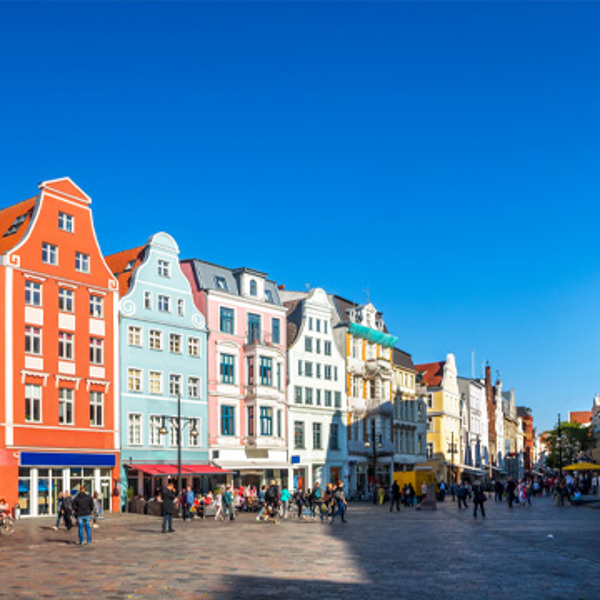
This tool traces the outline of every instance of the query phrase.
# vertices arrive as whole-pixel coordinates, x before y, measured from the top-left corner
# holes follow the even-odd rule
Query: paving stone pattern
[[[555,507],[549,499],[539,499],[530,507],[517,507],[511,510],[504,504],[486,503],[487,518],[474,520],[471,510],[460,510],[449,499],[430,512],[407,509],[391,514],[388,506],[378,507],[360,503],[350,505],[347,525],[338,521],[331,525],[293,520],[275,524],[257,523],[253,515],[241,515],[235,522],[210,520],[187,523],[175,522],[176,533],[161,535],[159,518],[139,515],[110,515],[94,533],[93,545],[78,546],[76,530],[53,532],[53,519],[45,518],[18,521],[15,535],[0,539],[0,557],[3,572],[0,599],[42,598],[141,599],[147,598],[192,599],[218,598],[337,599],[435,599],[600,600],[600,511],[585,507]]]

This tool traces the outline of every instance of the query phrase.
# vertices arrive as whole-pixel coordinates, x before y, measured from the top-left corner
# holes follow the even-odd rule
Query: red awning
[[[137,470],[150,475],[177,475],[178,471],[177,465],[165,464],[129,464],[128,468]],[[181,475],[222,475],[231,474],[232,471],[225,470],[215,466],[209,465],[197,465],[181,464]]]

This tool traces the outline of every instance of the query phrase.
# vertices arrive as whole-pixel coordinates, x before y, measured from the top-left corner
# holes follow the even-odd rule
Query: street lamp
[[[454,454],[457,453],[457,446],[455,442],[454,441],[454,431],[452,431],[451,434],[451,441],[449,445],[448,443],[448,453],[450,453],[452,458],[451,459],[451,467],[453,474],[453,479],[456,480],[456,477],[454,473],[454,466],[455,468],[454,459]]]
[[[372,447],[373,475],[373,504],[377,504],[377,500],[375,492],[376,475],[377,455],[377,449],[381,449],[383,447],[382,434],[376,434],[375,427],[375,419],[371,419],[371,442],[367,439],[364,443],[365,448]]]
[[[194,417],[181,417],[181,394],[178,394],[177,399],[177,417],[164,415],[161,416],[161,426],[159,430],[160,435],[166,435],[170,432],[167,427],[167,420],[172,423],[175,423],[177,428],[177,452],[178,450],[177,464],[178,468],[177,473],[177,490],[178,494],[181,494],[181,472],[182,468],[181,466],[182,460],[181,456],[182,450],[182,430],[186,424],[190,427],[190,434],[193,438],[197,438],[199,434],[197,427],[198,419]]]

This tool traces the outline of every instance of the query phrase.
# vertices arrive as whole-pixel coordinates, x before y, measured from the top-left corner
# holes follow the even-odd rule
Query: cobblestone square
[[[463,599],[504,598],[559,600],[592,600],[600,598],[600,513],[592,507],[555,507],[549,499],[537,499],[532,506],[508,509],[507,505],[487,501],[487,519],[474,519],[471,510],[460,510],[449,499],[433,512],[406,509],[390,515],[389,506],[377,507],[360,503],[351,504],[346,525],[338,521],[331,525],[293,519],[279,523],[257,523],[253,514],[243,514],[234,522],[197,521],[189,523],[175,522],[175,534],[161,535],[159,518],[126,514],[109,516],[94,533],[93,545],[79,547],[76,530],[53,532],[53,519],[19,520],[14,536],[0,539],[0,556],[5,572],[0,598],[101,598],[109,599],[180,598],[439,598],[458,597]]]

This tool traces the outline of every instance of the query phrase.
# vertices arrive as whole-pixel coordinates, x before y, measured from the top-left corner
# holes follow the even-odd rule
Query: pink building
[[[286,309],[281,303],[276,284],[268,280],[265,273],[246,268],[231,269],[194,259],[181,262],[183,271],[190,281],[195,302],[200,311],[205,315],[209,331],[208,346],[208,392],[209,458],[214,465],[234,471],[236,485],[261,485],[271,479],[280,479],[283,486],[289,483],[291,467],[287,459],[286,400]]]

